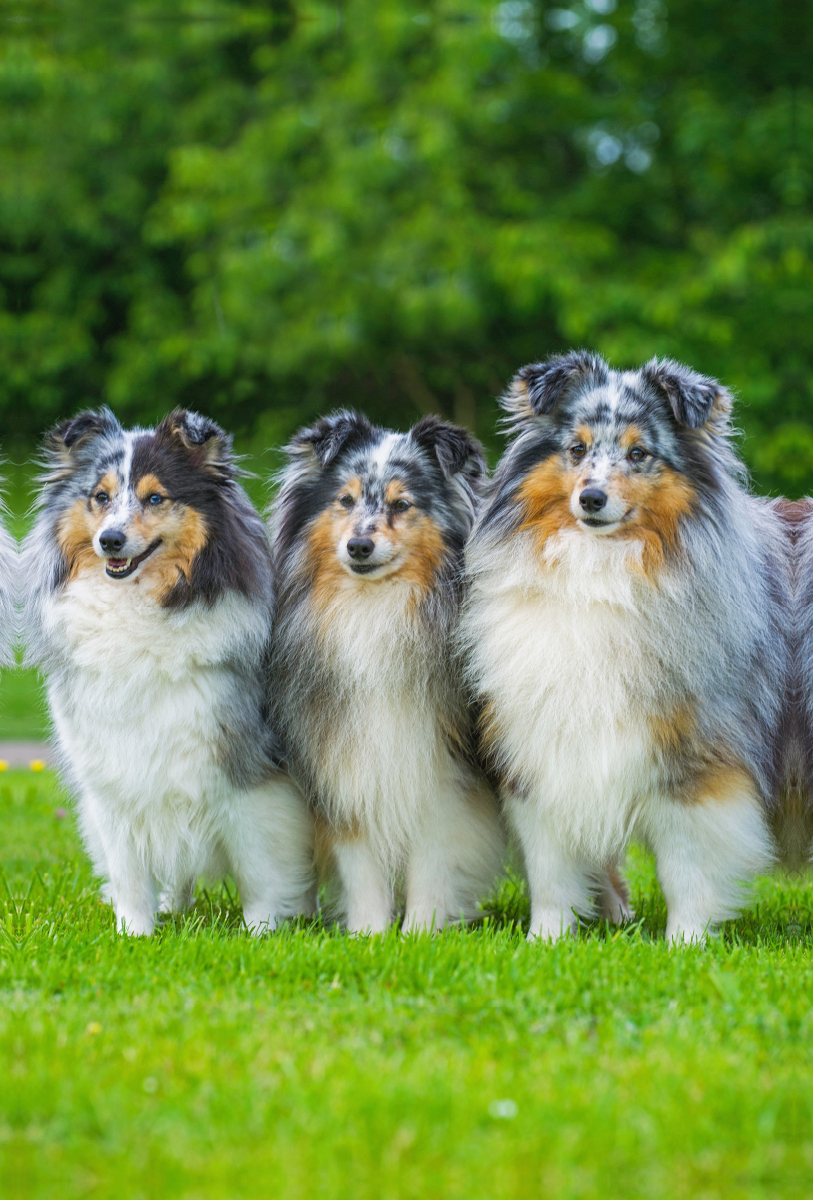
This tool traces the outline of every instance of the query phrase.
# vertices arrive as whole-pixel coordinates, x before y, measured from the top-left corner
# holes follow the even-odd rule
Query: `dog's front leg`
[[[531,915],[528,939],[557,940],[566,934],[576,934],[577,919],[573,912],[588,912],[591,906],[591,873],[588,866],[570,852],[554,821],[533,799],[508,795],[505,801],[505,810],[508,822],[519,844],[524,863],[531,901]]]
[[[98,873],[107,879],[103,887],[103,898],[113,906],[118,930],[131,935],[149,935],[154,928],[157,903],[155,880],[147,864],[139,853],[131,836],[123,826],[112,819],[106,806],[96,795],[86,792],[80,797],[79,810],[80,826],[84,842]]]
[[[226,853],[242,899],[244,922],[251,933],[258,934],[273,932],[280,919],[313,913],[315,905],[312,816],[302,795],[288,776],[280,773],[262,785],[235,797],[223,830]]]
[[[337,840],[334,846],[335,860],[342,893],[342,903],[348,931],[352,933],[383,933],[393,920],[393,898],[391,885],[384,865],[376,854],[366,834],[355,833],[345,838]]]
[[[130,935],[149,935],[153,932],[157,903],[156,888],[153,875],[138,853],[129,835],[121,835],[108,850],[110,893],[118,929]]]

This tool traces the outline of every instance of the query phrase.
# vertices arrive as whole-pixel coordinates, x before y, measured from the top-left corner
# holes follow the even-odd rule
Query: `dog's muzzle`
[[[131,558],[123,559],[108,557],[106,561],[106,573],[110,578],[119,579],[124,579],[130,576],[137,568],[143,562],[156,550],[161,543],[161,539],[157,539],[140,555]]]

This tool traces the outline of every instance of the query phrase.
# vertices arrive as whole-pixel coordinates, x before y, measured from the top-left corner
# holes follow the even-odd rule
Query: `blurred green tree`
[[[520,363],[575,344],[596,347],[620,366],[667,353],[719,377],[738,392],[746,455],[762,488],[797,494],[813,484],[813,223],[809,202],[813,177],[813,91],[804,77],[813,39],[800,6],[743,0],[576,0],[563,7],[527,0],[418,3],[354,0],[324,7],[243,0],[181,3],[34,2],[3,44],[0,87],[9,119],[0,133],[0,288],[0,429],[24,438],[81,404],[106,400],[126,419],[151,419],[176,402],[204,409],[257,442],[274,443],[325,408],[353,404],[380,420],[403,425],[430,409],[464,420],[495,446],[496,395]]]

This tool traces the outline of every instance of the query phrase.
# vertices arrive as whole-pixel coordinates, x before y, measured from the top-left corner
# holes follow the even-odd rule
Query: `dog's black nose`
[[[375,547],[373,540],[369,538],[359,537],[355,537],[348,540],[347,545],[347,551],[351,558],[358,561],[364,560],[370,557]]]
[[[605,492],[597,488],[587,488],[580,493],[579,501],[580,505],[587,513],[595,513],[599,511],[606,505],[608,497]]]
[[[607,492],[602,492],[601,487],[585,487],[585,489],[579,497],[579,503],[586,512],[600,512],[607,503]]]
[[[126,543],[127,538],[125,533],[120,530],[106,530],[99,536],[99,543],[103,552],[107,554],[114,554],[122,550]]]

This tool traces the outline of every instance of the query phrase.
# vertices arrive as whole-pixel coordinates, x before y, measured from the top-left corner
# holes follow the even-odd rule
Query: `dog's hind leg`
[[[621,924],[634,918],[635,914],[631,904],[628,884],[616,863],[607,867],[601,878],[599,895],[602,919],[614,924]]]
[[[411,847],[406,874],[406,908],[403,931],[441,930],[449,921],[470,920],[478,914],[478,904],[493,886],[504,859],[505,841],[494,797],[486,784],[453,777],[429,802],[427,812],[421,822],[420,834]]]
[[[162,888],[159,898],[158,911],[163,914],[182,913],[191,908],[194,902],[196,881],[194,877],[189,877],[178,880]]]
[[[280,919],[313,912],[314,887],[313,826],[311,814],[302,795],[288,776],[279,773],[262,785],[234,797],[223,831],[224,849],[241,896],[245,924],[252,933],[258,934],[274,931]]]
[[[723,793],[718,779],[713,795],[702,795],[696,804],[666,797],[653,807],[647,821],[647,836],[656,858],[657,872],[667,905],[666,939],[672,943],[703,940],[710,928],[721,921],[735,917],[748,896],[743,886],[773,865],[773,851],[765,813],[750,781],[732,770],[729,774],[730,784]]]

